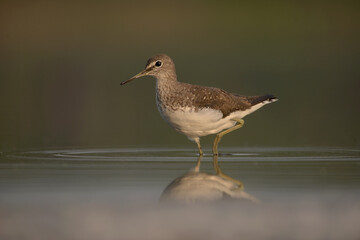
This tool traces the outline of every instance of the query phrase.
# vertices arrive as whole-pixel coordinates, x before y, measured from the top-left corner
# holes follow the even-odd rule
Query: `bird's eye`
[[[156,61],[155,65],[156,67],[160,67],[162,64],[162,62],[160,61]]]

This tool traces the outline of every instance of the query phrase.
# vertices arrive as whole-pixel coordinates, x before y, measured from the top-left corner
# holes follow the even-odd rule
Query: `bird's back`
[[[167,99],[169,102],[170,100],[177,105],[183,107],[192,107],[196,110],[207,108],[218,110],[223,114],[223,118],[229,116],[232,112],[241,111],[245,111],[251,108],[253,106],[267,101],[271,102],[277,98],[270,94],[259,96],[244,96],[242,95],[229,93],[221,89],[212,87],[207,87],[198,85],[194,85],[186,83],[177,82],[178,86],[172,90],[172,94]]]

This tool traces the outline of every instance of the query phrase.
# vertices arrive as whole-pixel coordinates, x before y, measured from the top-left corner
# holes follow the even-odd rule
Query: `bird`
[[[178,81],[174,62],[167,54],[156,54],[148,59],[144,70],[132,77],[120,83],[122,85],[126,84],[138,78],[146,76],[153,76],[156,80],[156,104],[162,118],[173,128],[177,131],[185,135],[189,140],[194,141],[197,145],[199,155],[202,156],[203,152],[200,142],[200,137],[213,134],[217,134],[212,146],[213,155],[218,155],[218,144],[224,135],[237,129],[241,128],[244,124],[243,118],[247,115],[257,110],[263,106],[278,100],[274,95],[270,94],[255,96],[246,96],[227,92],[219,88],[196,85]]]
[[[257,199],[244,191],[244,186],[242,182],[223,173],[218,163],[218,156],[213,154],[213,161],[216,174],[205,173],[200,171],[200,163],[202,156],[199,154],[196,166],[189,171],[184,175],[173,180],[164,190],[160,198],[161,203],[195,204],[200,203],[221,202],[219,201],[232,199],[237,200],[246,200],[255,203],[262,203]]]

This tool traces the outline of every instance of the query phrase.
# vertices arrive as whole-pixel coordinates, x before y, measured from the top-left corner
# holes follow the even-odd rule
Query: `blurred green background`
[[[1,1],[0,7],[0,147],[2,151],[26,148],[40,148],[74,146],[113,146],[146,145],[181,146],[196,147],[184,136],[174,131],[161,119],[155,104],[155,80],[150,77],[143,78],[124,86],[118,84],[142,70],[148,58],[155,53],[166,53],[175,60],[179,80],[195,84],[220,87],[228,91],[248,95],[274,93],[280,100],[245,118],[245,127],[227,136],[222,142],[222,146],[344,146],[359,148],[360,144],[360,63],[360,3],[356,1],[139,1]],[[206,137],[202,139],[205,148],[209,147],[214,137]]]

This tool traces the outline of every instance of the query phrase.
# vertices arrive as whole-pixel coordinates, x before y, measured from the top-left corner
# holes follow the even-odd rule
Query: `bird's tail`
[[[256,105],[260,103],[265,104],[277,101],[278,100],[274,95],[268,94],[267,95],[259,96],[251,96],[247,98],[249,99],[247,99],[251,104],[252,106]]]

